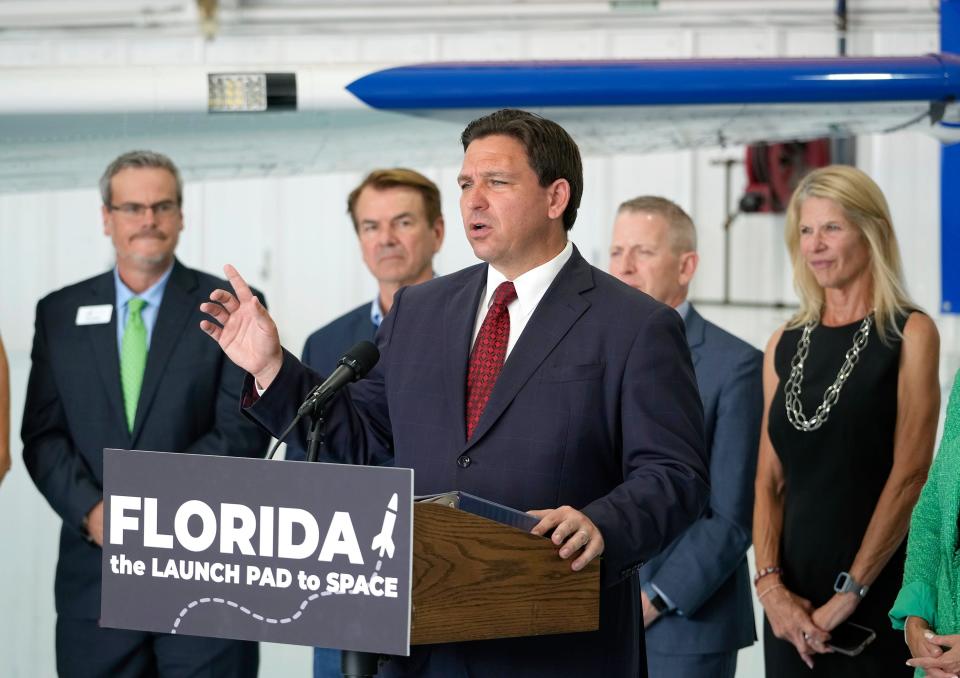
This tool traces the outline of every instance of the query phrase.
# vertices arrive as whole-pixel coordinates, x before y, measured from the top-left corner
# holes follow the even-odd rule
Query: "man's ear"
[[[554,181],[548,188],[548,217],[551,219],[561,218],[569,203],[571,192],[569,182],[565,179],[561,178]]]
[[[108,236],[112,235],[112,220],[113,216],[108,206],[104,205],[101,205],[101,213],[103,225],[103,231],[104,235]]]
[[[438,216],[434,222],[432,227],[436,233],[436,241],[434,249],[434,254],[436,254],[440,249],[442,245],[445,233],[445,223],[442,216]]]
[[[682,286],[689,285],[696,271],[700,259],[696,251],[682,253],[679,258],[680,262],[678,283]]]

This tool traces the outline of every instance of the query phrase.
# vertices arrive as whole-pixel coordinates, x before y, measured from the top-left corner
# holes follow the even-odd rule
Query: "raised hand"
[[[283,358],[277,327],[267,311],[234,267],[228,264],[224,268],[225,275],[235,291],[236,295],[221,289],[214,290],[210,296],[211,301],[201,304],[200,310],[217,321],[203,320],[200,324],[201,329],[215,340],[231,361],[255,377],[261,388],[267,388],[280,370]]]

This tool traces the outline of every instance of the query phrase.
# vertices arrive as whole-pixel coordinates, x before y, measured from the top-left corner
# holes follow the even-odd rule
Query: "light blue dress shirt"
[[[372,323],[377,329],[381,325],[384,315],[379,300],[379,295],[374,298],[371,304],[371,310],[370,314]]]
[[[119,276],[118,269],[114,268],[115,287],[116,291],[117,334],[118,350],[122,347],[122,343],[127,317],[129,300],[135,297],[143,299],[146,303],[141,312],[142,317],[147,333],[147,348],[149,349],[160,306],[166,286],[172,271],[173,265],[169,268],[156,283],[140,294],[136,294],[125,285]]]

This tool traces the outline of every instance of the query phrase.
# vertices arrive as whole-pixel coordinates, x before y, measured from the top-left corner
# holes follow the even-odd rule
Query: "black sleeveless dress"
[[[786,416],[784,389],[803,328],[784,332],[775,350],[775,368],[780,381],[769,414],[768,434],[783,467],[786,492],[780,562],[786,587],[819,607],[831,597],[837,574],[850,569],[892,467],[901,341],[892,337],[888,346],[882,342],[874,324],[868,342],[822,428],[804,433],[794,428]],[[906,546],[905,539],[849,620],[875,630],[877,639],[855,658],[836,653],[814,656],[815,670],[809,671],[790,642],[776,639],[766,619],[764,626],[764,649],[767,678],[826,676],[839,677],[911,676],[913,670],[903,665],[910,656],[901,631],[893,631],[887,615],[901,586]],[[825,389],[834,382],[862,321],[838,327],[817,326],[812,333],[801,386],[803,413],[809,420],[824,397]],[[907,320],[898,323],[901,330]]]

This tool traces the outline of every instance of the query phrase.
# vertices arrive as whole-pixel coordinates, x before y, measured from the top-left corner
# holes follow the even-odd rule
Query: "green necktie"
[[[147,331],[141,315],[142,309],[147,305],[145,300],[134,297],[127,302],[127,318],[121,346],[120,369],[125,411],[128,428],[132,433],[147,357]]]

